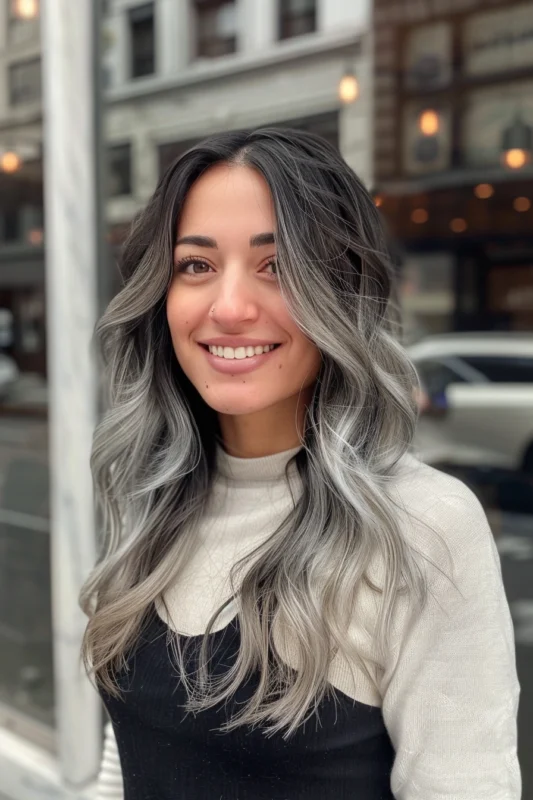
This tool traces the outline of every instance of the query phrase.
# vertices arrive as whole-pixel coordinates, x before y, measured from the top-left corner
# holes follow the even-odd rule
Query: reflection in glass
[[[0,173],[0,654],[0,713],[16,731],[18,719],[27,718],[51,726],[54,721],[50,566],[49,493],[46,358],[46,329],[44,288],[42,167],[39,161],[24,161],[14,174]]]

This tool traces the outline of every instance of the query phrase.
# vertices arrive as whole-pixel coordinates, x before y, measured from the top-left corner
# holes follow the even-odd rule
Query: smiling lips
[[[201,345],[211,366],[218,371],[227,374],[240,374],[251,371],[270,360],[274,351],[280,348],[280,344],[253,345],[249,344],[236,347],[213,343],[203,343]]]
[[[234,348],[229,346],[215,345],[208,345],[209,352],[216,356],[228,359],[236,359],[240,360],[246,358],[252,357],[255,355],[261,355],[275,348],[275,344],[271,344],[267,345],[258,345],[254,347],[250,345],[246,346],[241,346]]]

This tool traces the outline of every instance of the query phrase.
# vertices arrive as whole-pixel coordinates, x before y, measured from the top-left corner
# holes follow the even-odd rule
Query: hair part
[[[394,274],[379,214],[368,192],[335,149],[319,137],[298,131],[266,128],[217,134],[190,149],[166,171],[147,207],[134,222],[121,259],[124,285],[97,325],[96,333],[104,363],[109,409],[95,431],[91,465],[97,498],[103,513],[104,541],[101,559],[83,588],[80,601],[89,618],[82,649],[85,665],[103,691],[118,696],[117,678],[148,614],[179,575],[190,553],[215,474],[218,419],[185,376],[175,358],[165,313],[165,300],[172,276],[173,250],[180,210],[194,181],[213,164],[226,163],[255,168],[268,182],[275,208],[279,288],[297,324],[321,351],[322,363],[306,416],[301,449],[294,458],[303,489],[286,519],[256,551],[233,567],[233,590],[238,602],[241,644],[237,662],[220,678],[209,672],[210,633],[222,609],[214,613],[200,647],[198,673],[188,676],[186,651],[175,636],[173,646],[181,680],[187,688],[189,710],[200,710],[230,698],[252,669],[261,675],[255,695],[224,728],[261,724],[269,734],[280,730],[287,737],[310,716],[328,689],[328,670],[337,651],[358,662],[369,676],[372,669],[351,646],[346,635],[360,586],[366,582],[381,598],[375,634],[378,660],[388,651],[395,597],[403,590],[424,604],[427,586],[415,556],[400,533],[397,508],[387,488],[413,438],[417,414],[412,394],[418,378],[400,343]],[[288,627],[298,655],[299,670],[290,670],[278,652],[272,635],[277,625]],[[368,576],[371,562],[377,555],[385,565],[383,586],[374,585]]]

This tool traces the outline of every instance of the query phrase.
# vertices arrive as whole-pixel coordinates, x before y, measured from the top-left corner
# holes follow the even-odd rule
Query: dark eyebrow
[[[176,246],[183,244],[187,244],[196,246],[200,247],[211,248],[217,249],[217,242],[213,239],[209,237],[197,235],[190,235],[182,237],[176,241]]]
[[[182,237],[176,241],[176,246],[184,244],[193,245],[193,246],[218,249],[217,241],[210,237],[197,235],[190,235]],[[267,245],[273,245],[275,242],[275,238],[273,232],[266,232],[255,235],[250,238],[250,247],[259,247]]]
[[[255,235],[250,238],[250,247],[259,247],[267,245],[271,245],[275,244],[275,238],[273,232],[268,232]]]

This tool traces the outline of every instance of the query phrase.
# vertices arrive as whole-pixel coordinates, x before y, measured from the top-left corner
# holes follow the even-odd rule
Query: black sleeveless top
[[[231,732],[220,732],[219,727],[252,695],[258,679],[255,675],[242,685],[230,702],[192,715],[184,712],[186,696],[170,657],[167,641],[168,627],[154,611],[128,659],[129,669],[117,677],[123,693],[119,700],[101,692],[115,732],[123,773],[125,800],[349,800],[395,800],[389,786],[394,752],[383,721],[381,709],[353,700],[338,690],[320,703],[318,711],[286,741],[280,733],[267,737],[260,729],[242,726]],[[239,625],[236,617],[226,628],[211,634],[212,653],[216,653],[211,669],[219,674],[234,663],[239,647]]]

